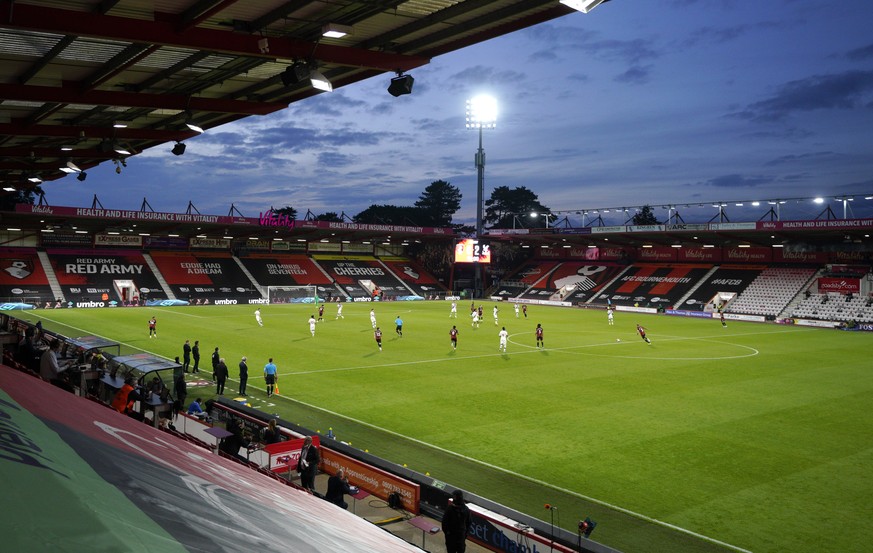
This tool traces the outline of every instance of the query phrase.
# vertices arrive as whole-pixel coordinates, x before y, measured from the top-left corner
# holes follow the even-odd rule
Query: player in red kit
[[[647,337],[645,328],[638,324],[636,325],[637,331],[641,337],[646,343],[651,344],[651,342]]]
[[[153,316],[148,322],[149,334],[149,338],[155,338],[157,337],[156,330],[156,318]]]
[[[450,331],[450,338],[453,349],[454,350],[458,349],[457,348],[457,343],[458,331],[454,325]]]
[[[377,327],[374,332],[374,337],[379,349],[379,351],[382,351],[382,332],[379,327]]]
[[[542,325],[538,323],[535,330],[536,340],[536,345],[538,348],[543,347],[544,349],[543,330]]]

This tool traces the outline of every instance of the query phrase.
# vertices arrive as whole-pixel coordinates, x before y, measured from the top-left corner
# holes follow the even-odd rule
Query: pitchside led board
[[[454,261],[457,263],[471,263],[475,262],[487,264],[490,264],[491,260],[490,246],[487,242],[473,239],[464,239],[457,242],[455,248],[455,257]]]

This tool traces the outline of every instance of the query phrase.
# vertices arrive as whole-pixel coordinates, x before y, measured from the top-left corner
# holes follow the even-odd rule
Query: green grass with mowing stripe
[[[440,301],[344,305],[345,320],[334,321],[336,306],[329,304],[313,339],[306,322],[314,307],[301,305],[262,306],[265,327],[257,327],[251,306],[38,311],[23,314],[69,336],[97,334],[170,358],[180,355],[184,339],[199,339],[205,368],[214,347],[219,345],[234,377],[240,356],[249,356],[252,405],[318,431],[332,427],[340,440],[544,519],[543,503],[559,506],[556,524],[572,529],[587,515],[601,523],[592,538],[626,551],[868,551],[873,535],[869,521],[873,482],[868,474],[873,451],[870,334],[733,322],[723,329],[718,321],[617,313],[615,326],[608,327],[604,311],[530,306],[528,319],[516,319],[509,304],[501,305],[500,326],[494,326],[489,302],[479,329],[472,329],[463,303],[457,320],[448,318],[449,305]],[[269,404],[263,396],[262,367],[270,355],[277,360],[282,397]],[[384,352],[376,348],[368,315],[374,305],[383,334]],[[498,330],[504,324],[510,334],[509,354],[498,353]],[[534,348],[535,324],[545,327],[545,351]],[[636,321],[647,327],[653,345],[644,344],[635,333]],[[149,340],[146,322],[154,313],[158,320],[158,338]],[[448,333],[453,323],[460,329],[458,351],[451,350]],[[404,338],[394,335],[395,316],[404,318]],[[211,397],[212,387],[188,393]]]

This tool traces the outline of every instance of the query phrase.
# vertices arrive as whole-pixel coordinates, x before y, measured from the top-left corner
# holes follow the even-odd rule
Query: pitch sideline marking
[[[441,447],[352,417],[293,398],[286,398],[291,401],[322,412],[351,421],[355,423],[441,452],[530,482],[613,509],[633,517],[683,533],[711,543],[725,547],[741,553],[753,553],[750,551],[704,535],[609,503],[538,479],[533,477],[468,456]]]

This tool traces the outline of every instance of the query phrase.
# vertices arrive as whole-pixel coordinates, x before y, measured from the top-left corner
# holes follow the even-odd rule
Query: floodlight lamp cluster
[[[315,62],[308,63],[304,61],[300,60],[287,67],[285,71],[280,76],[283,85],[287,87],[308,81],[309,85],[318,90],[329,92],[333,90],[332,83],[318,70]]]
[[[497,104],[495,98],[488,96],[482,95],[466,100],[466,128],[471,129],[491,129],[496,128],[497,114]]]

